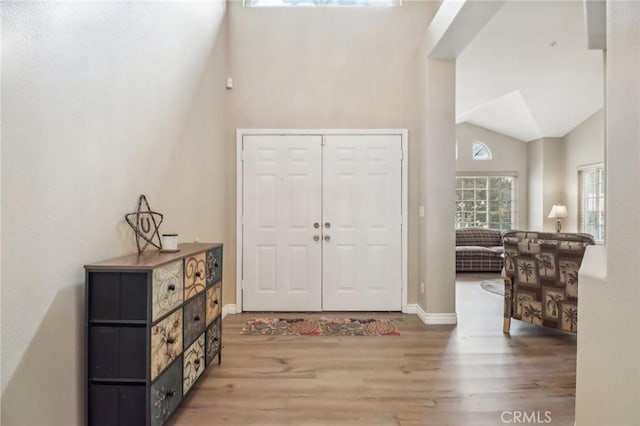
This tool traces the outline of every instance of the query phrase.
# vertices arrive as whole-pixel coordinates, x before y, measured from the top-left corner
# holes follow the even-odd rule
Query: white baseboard
[[[417,314],[424,323],[428,325],[453,325],[457,324],[457,313],[429,313],[425,312],[421,306],[417,304],[410,304],[406,306],[405,313],[413,314]]]
[[[416,314],[417,312],[417,304],[408,304],[403,307],[402,312],[406,314]]]
[[[224,305],[222,311],[222,316],[223,320],[228,314],[236,314],[237,312],[237,305],[235,304],[226,304],[228,305]]]

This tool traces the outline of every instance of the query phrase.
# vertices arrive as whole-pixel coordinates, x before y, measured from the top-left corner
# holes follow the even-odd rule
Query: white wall
[[[224,98],[225,40],[222,35],[225,1],[195,2],[57,2],[53,3],[15,2],[2,4],[2,278],[2,425],[81,425],[83,408],[83,322],[84,264],[136,251],[132,231],[124,224],[123,215],[135,209],[138,195],[146,193],[152,208],[166,215],[161,230],[178,232],[183,242],[197,236],[203,241],[224,240],[224,197],[225,117]]]
[[[543,172],[543,203],[542,207],[543,223],[543,230],[550,232],[555,231],[555,227],[556,219],[549,219],[548,215],[554,204],[566,204],[566,199],[564,189],[564,178],[565,174],[564,163],[564,140],[561,138],[543,138],[544,171]]]
[[[555,231],[555,220],[547,218],[553,204],[562,204],[566,205],[569,217],[562,220],[562,230],[568,232],[577,232],[578,200],[578,188],[577,171],[579,167],[604,161],[604,114],[602,110],[589,117],[562,138],[544,138],[529,142],[527,146],[527,157],[529,177],[528,183],[529,197],[528,195],[529,229]]]
[[[418,45],[437,7],[436,2],[406,2],[398,8],[243,8],[240,2],[229,3],[230,57],[230,75],[234,81],[234,88],[231,92],[231,122],[233,128],[290,128],[313,129],[368,128],[409,128],[409,303],[416,303],[418,245],[417,232],[411,232],[418,227],[417,211],[418,177],[420,144],[417,130],[422,118],[418,112],[418,84],[421,77],[417,72]],[[228,218],[235,218],[235,195],[228,199]],[[235,188],[235,178],[228,180],[228,186]],[[229,229],[235,229],[235,221],[228,221]],[[231,279],[230,269],[225,269],[225,278]],[[228,157],[229,164],[235,164],[235,157]],[[227,296],[233,290],[225,286]]]
[[[570,132],[563,137],[565,146],[565,161],[564,165],[565,173],[565,182],[564,187],[566,204],[569,216],[567,219],[563,220],[563,230],[570,232],[578,232],[578,199],[579,193],[578,170],[581,167],[604,162],[604,112],[602,109],[589,117]]]
[[[455,61],[451,60],[444,61],[430,60],[425,57],[421,62],[419,72],[427,78],[420,90],[422,96],[420,111],[424,120],[422,124],[419,201],[425,208],[425,217],[420,219],[419,234],[420,240],[418,280],[425,284],[425,294],[419,294],[418,303],[424,312],[423,321],[430,323],[453,323],[457,321],[455,311],[455,142]]]
[[[542,138],[527,143],[529,181],[528,184],[529,204],[528,208],[529,230],[551,232],[555,231],[555,219],[547,219],[553,204],[565,204],[564,179],[564,142],[562,138]]]
[[[0,188],[2,187],[2,132],[2,102],[0,101]],[[2,275],[1,271],[2,267],[2,244],[0,244],[0,320],[2,317],[2,293],[1,289],[3,288],[2,281]],[[2,39],[3,30],[2,29],[2,21],[3,5],[0,3],[0,39]],[[2,44],[0,41],[0,74],[2,69]],[[2,352],[2,328],[0,325],[0,355]],[[2,216],[0,213],[0,242],[2,239]],[[1,365],[0,366],[0,383],[4,383]],[[2,99],[2,79],[0,75],[0,99]],[[1,425],[2,413],[2,405],[0,402],[0,423]],[[2,202],[2,191],[0,190],[0,206],[4,205]],[[0,357],[0,363],[1,361],[1,355]]]
[[[533,230],[543,230],[543,204],[544,200],[543,196],[544,186],[544,167],[543,144],[542,138],[527,143],[528,178],[528,229]]]
[[[640,3],[607,0],[606,100],[606,206],[607,212],[606,267],[604,281],[593,275],[589,287],[583,286],[581,273],[581,295],[579,301],[580,316],[577,357],[576,426],[606,425],[634,426],[640,424],[640,284],[640,218],[637,213],[640,205],[640,141],[640,78]],[[598,246],[597,254],[604,250]]]
[[[515,227],[522,229],[527,229],[528,223],[528,168],[527,143],[523,141],[468,123],[461,123],[456,126],[456,137],[458,148],[458,157],[456,161],[456,172],[465,172],[517,174],[517,222]],[[484,143],[492,152],[492,160],[472,160],[472,144],[477,141]]]

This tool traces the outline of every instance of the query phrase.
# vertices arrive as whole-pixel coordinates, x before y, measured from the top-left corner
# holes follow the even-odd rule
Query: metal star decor
[[[150,244],[159,249],[162,249],[162,244],[159,232],[159,227],[163,220],[163,214],[152,211],[144,194],[139,197],[136,211],[125,215],[125,220],[134,231],[136,235],[136,244],[140,255]],[[157,236],[157,244],[153,241]],[[144,245],[140,245],[143,241]]]

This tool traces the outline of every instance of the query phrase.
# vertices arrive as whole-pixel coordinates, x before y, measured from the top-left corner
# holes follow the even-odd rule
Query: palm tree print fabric
[[[505,255],[505,271],[507,278],[505,288],[505,317],[511,317],[534,324],[560,329],[570,332],[577,332],[578,313],[577,308],[578,286],[578,274],[586,247],[595,243],[593,238],[585,234],[547,233],[527,233],[519,231],[506,232],[503,242]]]

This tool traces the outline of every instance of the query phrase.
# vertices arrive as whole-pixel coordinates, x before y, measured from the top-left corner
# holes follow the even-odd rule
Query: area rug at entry
[[[401,335],[393,321],[389,319],[366,319],[344,318],[256,318],[248,321],[242,330],[240,334],[257,335],[337,335],[342,336]]]
[[[503,296],[504,294],[504,279],[491,279],[489,280],[485,280],[480,282],[480,286],[485,290],[495,294]]]

